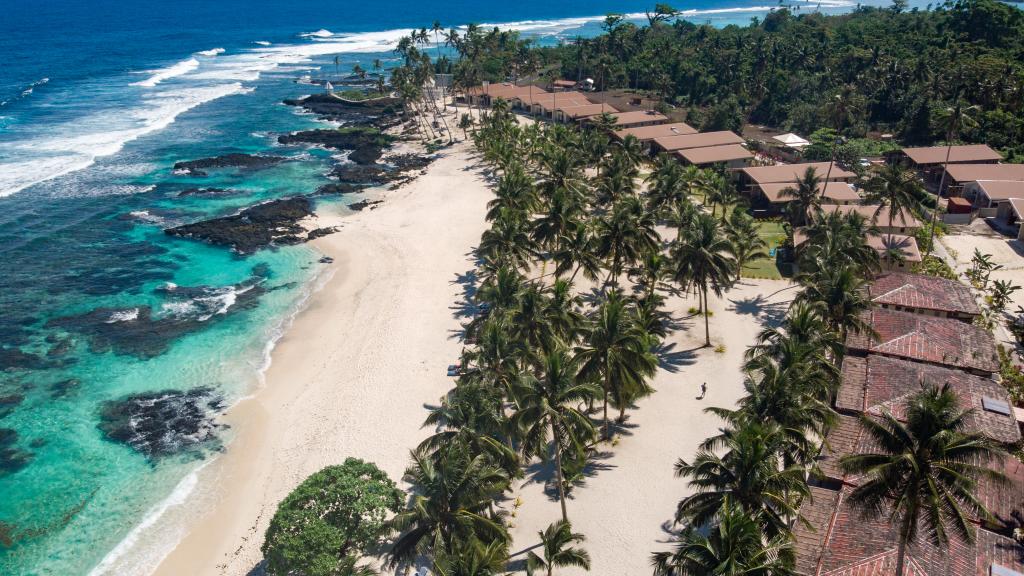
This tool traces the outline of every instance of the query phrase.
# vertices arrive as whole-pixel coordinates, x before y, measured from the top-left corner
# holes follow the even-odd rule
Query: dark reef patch
[[[0,477],[16,473],[22,469],[30,463],[34,456],[31,452],[20,449],[16,446],[18,435],[17,431],[9,428],[0,428]]]
[[[288,160],[286,157],[265,155],[255,155],[240,153],[231,153],[219,156],[179,162],[175,163],[173,169],[194,176],[207,176],[205,169],[226,168],[231,168],[235,167],[253,170],[269,167]]]
[[[217,245],[227,246],[242,254],[250,254],[261,248],[273,245],[293,245],[307,241],[307,232],[298,222],[304,218],[313,215],[312,201],[304,197],[293,197],[268,202],[247,208],[235,215],[217,218],[165,229],[165,233],[172,236],[191,238]]]
[[[195,450],[202,447],[219,447],[218,433],[224,426],[216,421],[216,417],[224,408],[223,398],[210,387],[200,387],[187,391],[170,390],[130,395],[122,399],[106,402],[101,406],[99,428],[107,439],[128,445],[151,460]]]

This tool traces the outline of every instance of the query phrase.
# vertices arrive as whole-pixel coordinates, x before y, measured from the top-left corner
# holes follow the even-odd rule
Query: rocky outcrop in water
[[[322,196],[343,195],[361,192],[362,188],[353,184],[345,182],[337,182],[323,185],[319,187],[313,195],[316,196]]]
[[[15,369],[20,369],[35,370],[49,367],[50,363],[45,359],[38,355],[25,352],[15,347],[0,347],[0,371]]]
[[[302,131],[279,136],[278,142],[285,145],[298,144],[310,144],[341,151],[351,151],[349,158],[353,163],[366,165],[375,163],[382,155],[383,150],[393,142],[393,137],[384,134],[374,127],[370,126],[353,126],[334,129],[321,129]]]
[[[23,402],[25,398],[23,394],[18,393],[16,394],[0,395],[0,419],[4,418],[13,411],[16,406]]]
[[[219,447],[218,432],[224,427],[216,421],[216,417],[224,408],[223,398],[209,387],[200,387],[187,391],[169,390],[131,395],[119,400],[105,402],[100,411],[99,428],[107,439],[126,444],[152,460],[204,447]]]
[[[177,193],[177,197],[201,196],[205,197],[222,196],[241,194],[242,191],[218,188],[188,188]]]
[[[380,200],[363,200],[349,205],[349,208],[355,211],[361,211],[367,208],[373,209],[380,204],[384,202]]]
[[[167,287],[161,292],[168,304],[156,314],[149,306],[125,308],[99,308],[83,314],[53,319],[46,326],[81,333],[88,338],[90,350],[96,353],[112,352],[147,359],[163,354],[176,339],[205,327],[238,311],[254,307],[266,290],[263,278],[255,277],[239,284],[221,287],[198,286],[194,287]]]
[[[298,106],[327,120],[347,122],[356,119],[364,119],[368,116],[377,117],[392,116],[402,112],[402,104],[400,98],[383,98],[359,101],[350,101],[328,94],[315,94],[301,99],[285,99],[284,104],[292,106]]]
[[[293,245],[307,241],[307,231],[298,223],[303,219],[313,214],[311,199],[303,197],[293,197],[260,204],[243,210],[235,215],[207,220],[166,229],[165,233],[172,236],[191,238],[218,245],[227,246],[243,254],[252,253],[259,249],[273,245]]]
[[[249,169],[257,169],[269,167],[288,160],[287,158],[279,156],[259,155],[253,155],[241,153],[232,153],[219,156],[175,163],[174,170],[183,172],[193,176],[207,176],[205,169],[235,167]]]

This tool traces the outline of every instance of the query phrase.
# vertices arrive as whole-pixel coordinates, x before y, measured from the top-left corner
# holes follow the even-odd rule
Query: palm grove
[[[571,491],[578,490],[601,443],[611,443],[636,402],[651,393],[663,340],[676,325],[665,299],[674,293],[694,297],[705,345],[711,346],[709,302],[739,282],[748,263],[765,256],[756,226],[728,178],[716,171],[685,168],[668,157],[648,159],[635,139],[612,144],[602,131],[518,122],[502,100],[476,122],[465,122],[494,180],[495,197],[487,207],[488,226],[479,243],[473,318],[465,327],[466,348],[457,385],[424,421],[435,432],[414,449],[404,479],[412,488],[405,496],[375,466],[353,459],[312,476],[280,505],[263,548],[271,574],[373,574],[369,558],[380,556],[392,568],[427,563],[436,574],[484,576],[509,571],[511,487],[536,462],[553,472],[548,491],[561,510],[524,559],[529,573],[551,574],[566,566],[590,568],[584,535],[573,531]],[[782,324],[765,329],[744,356],[745,394],[733,409],[709,408],[724,421],[720,431],[703,442],[693,458],[677,462],[676,472],[690,487],[675,511],[674,544],[650,557],[655,575],[723,574],[783,575],[794,573],[794,531],[817,468],[815,459],[836,416],[832,408],[847,333],[871,331],[861,318],[869,306],[863,288],[882,263],[878,253],[864,243],[872,225],[859,215],[825,214],[810,198],[790,215],[793,225],[803,225],[808,240],[799,257],[798,291]],[[905,418],[864,419],[862,424],[880,449],[843,458],[842,467],[866,478],[851,496],[867,516],[884,516],[900,527],[900,563],[907,543],[922,537],[944,546],[952,536],[973,538],[969,514],[986,515],[973,492],[989,460],[1003,456],[999,447],[964,428],[965,415],[950,390],[931,385],[910,400]],[[456,40],[460,61],[445,64],[481,77],[500,75],[510,53],[528,63],[538,57],[512,34],[472,32]],[[901,175],[882,173],[865,183],[894,212],[916,210],[920,192]],[[655,23],[653,34],[716,35],[709,29]],[[429,65],[429,58],[416,56],[405,67]],[[814,190],[815,174],[806,174],[804,185]],[[612,42],[617,25],[597,42]],[[789,192],[799,202],[801,185]]]

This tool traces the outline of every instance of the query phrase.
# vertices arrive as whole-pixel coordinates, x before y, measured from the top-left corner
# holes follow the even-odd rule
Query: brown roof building
[[[706,166],[716,164],[724,164],[728,168],[739,168],[745,166],[747,160],[753,158],[753,154],[744,146],[737,144],[692,148],[675,151],[675,155],[685,163],[697,166]]]
[[[987,377],[999,369],[994,338],[984,329],[954,319],[933,317],[882,308],[875,308],[862,314],[862,319],[877,333],[877,340],[867,333],[850,333],[846,341],[848,353],[855,355],[877,354],[919,362],[960,369]]]
[[[796,573],[805,576],[890,576],[895,573],[899,525],[889,521],[886,513],[877,517],[864,515],[849,503],[851,488],[845,487],[837,491],[814,487],[800,510],[808,525],[798,522],[794,529],[797,554]],[[975,542],[971,543],[951,534],[948,546],[938,547],[929,542],[926,530],[922,529],[907,548],[904,570],[904,576],[1002,576],[1024,572],[1024,549],[1012,538],[984,529],[977,529]]]
[[[794,183],[803,178],[808,168],[814,168],[817,175],[821,180],[836,181],[849,182],[857,178],[855,173],[845,170],[836,164],[828,162],[811,162],[813,163],[786,164],[771,166],[748,167],[741,170],[741,180],[751,187],[771,183]]]
[[[658,137],[654,138],[653,150],[658,151],[665,151],[670,152],[678,150],[726,145],[731,144],[739,145],[745,142],[742,137],[730,131],[718,131],[712,132]]]
[[[985,144],[977,144],[973,145],[920,147],[914,148],[905,148],[901,151],[914,167],[922,168],[946,163],[948,150],[948,163],[952,164],[959,163],[995,163],[1002,160],[1002,156],[997,152]]]
[[[617,112],[612,114],[615,124],[616,130],[622,130],[662,124],[668,121],[668,118],[662,114],[655,111],[641,110]],[[601,114],[597,114],[586,119],[591,121],[596,120]]]
[[[853,186],[846,182],[834,182],[820,183],[818,189],[821,194],[823,204],[837,205],[844,204],[860,204],[861,196]],[[773,182],[759,185],[757,188],[763,196],[763,200],[773,204],[784,204],[790,202],[793,198],[783,196],[783,190],[794,188],[795,182]]]
[[[954,164],[947,167],[946,172],[947,176],[946,187],[953,188],[954,196],[957,189],[962,189],[966,183],[986,180],[1001,181],[1024,181],[1024,164]]]
[[[556,108],[554,117],[558,121],[565,122],[581,120],[603,112],[610,113],[614,113],[618,110],[608,104],[596,103],[592,103],[588,101],[586,104],[574,104],[562,105],[560,102]]]
[[[979,208],[991,208],[1014,199],[1024,199],[1024,180],[1018,181],[986,180],[965,183],[965,196],[971,196],[975,198],[974,205]]]
[[[880,307],[921,314],[961,319],[969,322],[982,313],[969,287],[956,280],[941,278],[933,276],[900,272],[891,272],[878,276],[867,290],[872,303]]]
[[[876,226],[881,233],[912,233],[923,225],[910,211],[902,211],[895,217],[888,207],[881,208],[877,205],[836,205],[821,207],[827,212],[836,212],[845,216],[851,213],[857,213]]]
[[[696,129],[682,122],[672,123],[616,130],[611,134],[614,138],[620,141],[624,140],[627,136],[633,136],[650,148],[655,138],[698,133]]]

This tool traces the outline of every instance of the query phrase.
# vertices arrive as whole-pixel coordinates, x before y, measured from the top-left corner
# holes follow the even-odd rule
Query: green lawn
[[[746,265],[743,271],[743,276],[753,278],[779,279],[783,278],[776,265],[774,256],[760,259]],[[776,248],[784,241],[785,235],[784,229],[781,221],[764,220],[757,222],[760,237],[764,240],[768,250]]]

